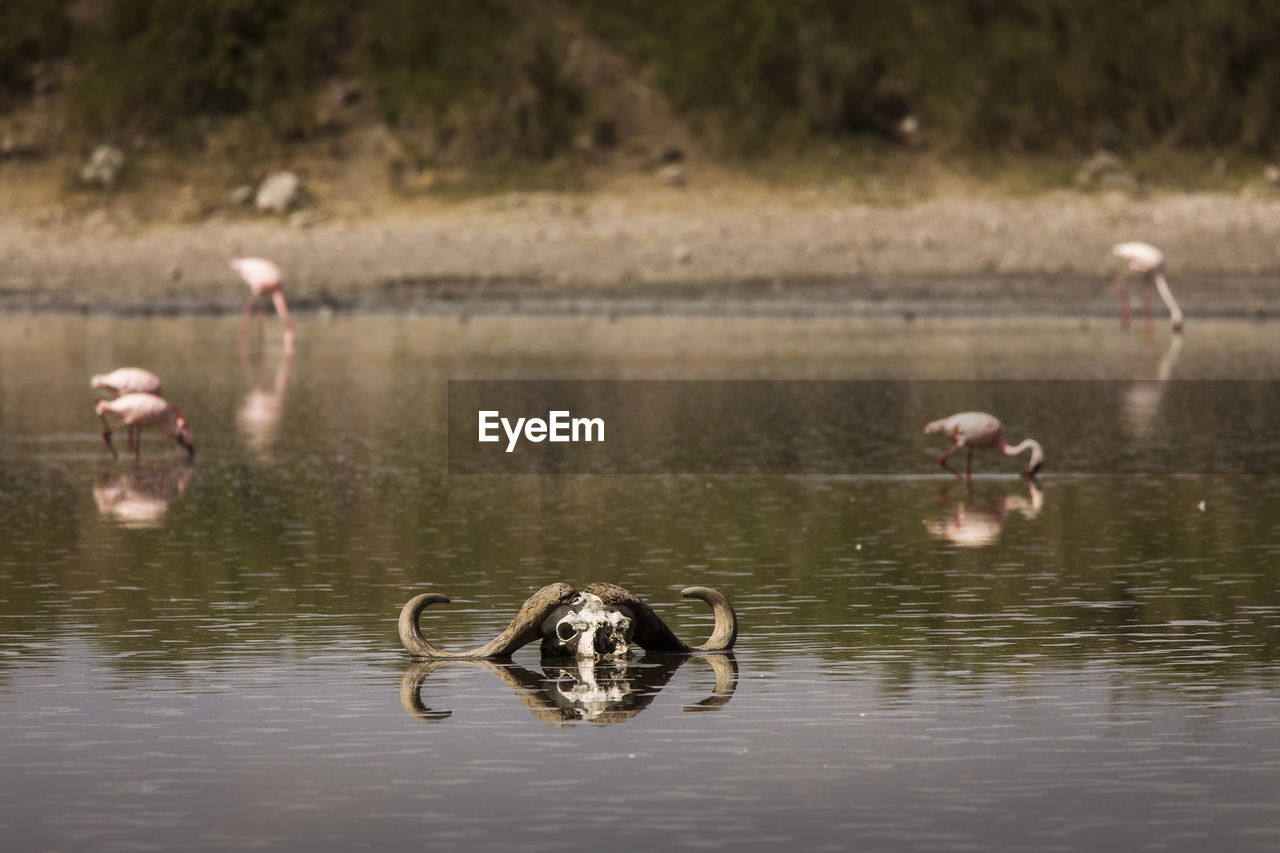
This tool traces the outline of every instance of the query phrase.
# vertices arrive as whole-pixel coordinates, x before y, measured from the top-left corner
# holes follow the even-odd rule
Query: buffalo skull
[[[423,637],[419,625],[419,616],[429,605],[449,602],[449,597],[431,592],[414,597],[403,607],[398,624],[401,641],[414,657],[430,659],[453,658],[505,658],[528,643],[540,640],[544,657],[574,657],[580,660],[626,657],[633,642],[647,651],[674,653],[725,651],[733,647],[737,633],[736,615],[726,596],[711,588],[694,586],[682,590],[682,597],[706,601],[712,608],[716,623],[710,639],[700,646],[689,646],[680,641],[650,607],[629,591],[610,583],[590,583],[581,594],[564,582],[546,586],[529,598],[507,628],[490,643],[467,652],[448,652],[438,649]]]
[[[605,606],[601,598],[593,593],[582,593],[555,622],[554,629],[542,638],[541,654],[551,657],[573,657],[581,659],[610,658],[626,658],[633,636],[631,619],[615,608]]]

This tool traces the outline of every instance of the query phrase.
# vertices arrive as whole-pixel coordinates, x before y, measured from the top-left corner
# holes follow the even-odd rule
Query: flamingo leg
[[[251,293],[244,304],[242,312],[242,321],[240,331],[240,341],[242,345],[246,342],[250,315],[251,311],[255,308],[257,299],[256,295]]]
[[[938,458],[939,464],[945,469],[952,473],[959,479],[964,480],[964,475],[960,471],[948,464],[948,458],[956,451],[965,446],[963,441],[958,441]]]
[[[973,447],[968,447],[966,470],[966,474],[965,479],[967,483],[971,483],[972,475]]]
[[[1144,327],[1147,340],[1152,339],[1154,331],[1151,304],[1151,288],[1149,283],[1144,283],[1142,290],[1142,298],[1145,324]]]
[[[106,445],[113,455],[113,459],[118,459],[118,454],[113,445],[111,435],[113,428],[109,424],[106,418],[105,414],[100,414],[100,419],[102,423],[103,427],[102,437]]]
[[[1123,274],[1117,274],[1113,279],[1113,289],[1121,309],[1122,329],[1128,330],[1132,317],[1128,302],[1123,289]]]
[[[293,353],[295,345],[295,332],[284,295],[282,290],[276,289],[271,295],[272,301],[284,327],[283,338],[285,353]]]
[[[1183,314],[1174,297],[1162,272],[1158,270],[1152,274],[1152,280],[1157,291],[1170,313],[1172,331],[1176,333],[1181,332],[1184,321]]]

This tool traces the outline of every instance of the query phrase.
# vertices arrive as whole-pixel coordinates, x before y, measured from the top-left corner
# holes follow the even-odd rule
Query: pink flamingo
[[[230,265],[250,287],[251,292],[244,305],[240,335],[242,344],[245,340],[250,313],[257,310],[259,297],[269,295],[284,326],[284,345],[286,352],[293,352],[295,343],[295,334],[282,288],[282,274],[280,268],[274,263],[266,259],[249,257],[232,259]]]
[[[108,390],[115,397],[134,392],[147,393],[162,396],[161,380],[154,373],[139,367],[123,367],[106,374],[95,375],[91,379],[91,388]],[[132,450],[137,437],[137,429],[131,425],[128,430],[128,443]]]
[[[131,441],[136,460],[140,458],[141,428],[159,427],[186,450],[190,459],[194,458],[193,434],[180,408],[156,395],[148,393],[128,393],[111,400],[101,398],[95,402],[95,409],[103,425],[103,439],[115,458],[119,458],[111,440],[111,433],[122,427],[139,430],[136,444]],[[108,423],[108,413],[120,419],[114,424]]]
[[[115,396],[136,392],[162,395],[161,379],[153,373],[140,367],[123,367],[106,374],[95,375],[91,379],[91,388],[108,390]]]
[[[1112,249],[1112,253],[1128,262],[1128,270],[1114,275],[1113,288],[1121,307],[1123,328],[1127,329],[1131,320],[1131,313],[1123,288],[1123,281],[1129,273],[1142,274],[1144,286],[1142,292],[1144,315],[1148,334],[1151,329],[1152,320],[1150,291],[1149,287],[1152,282],[1170,313],[1172,329],[1175,333],[1181,332],[1184,321],[1183,314],[1172,294],[1164,274],[1165,266],[1165,256],[1160,250],[1149,244],[1141,242],[1128,242],[1115,245]]]
[[[973,450],[977,448],[993,448],[1001,450],[1006,456],[1015,456],[1029,448],[1031,452],[1028,467],[1021,475],[1032,480],[1044,463],[1044,453],[1039,443],[1033,439],[1027,438],[1017,445],[1010,445],[1005,442],[1003,425],[995,416],[982,412],[972,411],[954,414],[931,422],[924,427],[924,434],[940,434],[953,442],[952,446],[939,457],[938,463],[964,481],[971,481]],[[947,458],[962,447],[968,449],[967,469],[963,475],[947,463]]]

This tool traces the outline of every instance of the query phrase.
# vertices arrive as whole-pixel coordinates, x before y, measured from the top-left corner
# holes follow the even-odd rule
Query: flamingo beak
[[[1024,477],[1034,482],[1036,477],[1036,476],[1043,466],[1043,461],[1028,468],[1023,474]]]
[[[180,434],[177,438],[177,443],[187,451],[189,460],[194,460],[195,451],[193,443],[184,435]]]
[[[113,453],[113,459],[118,460],[118,454],[114,447],[111,436],[110,430],[103,429],[103,438],[108,448]]]

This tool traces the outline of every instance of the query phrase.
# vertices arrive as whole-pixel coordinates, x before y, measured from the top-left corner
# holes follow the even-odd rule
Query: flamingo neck
[[[1152,276],[1157,292],[1169,311],[1172,324],[1175,330],[1180,330],[1184,320],[1182,311],[1174,298],[1162,270],[1156,270]]]
[[[169,437],[174,438],[180,435],[182,426],[185,419],[181,409],[175,404],[170,404],[165,412],[165,419],[160,424],[163,430]]]
[[[273,303],[284,327],[284,341],[286,354],[293,353],[295,345],[295,333],[293,325],[282,289],[278,288],[271,293]]]
[[[1002,449],[1005,456],[1015,456],[1029,449],[1031,450],[1031,454],[1028,465],[1029,468],[1034,468],[1044,461],[1044,454],[1041,445],[1034,439],[1028,438],[1016,445],[1010,445],[1006,444]]]

